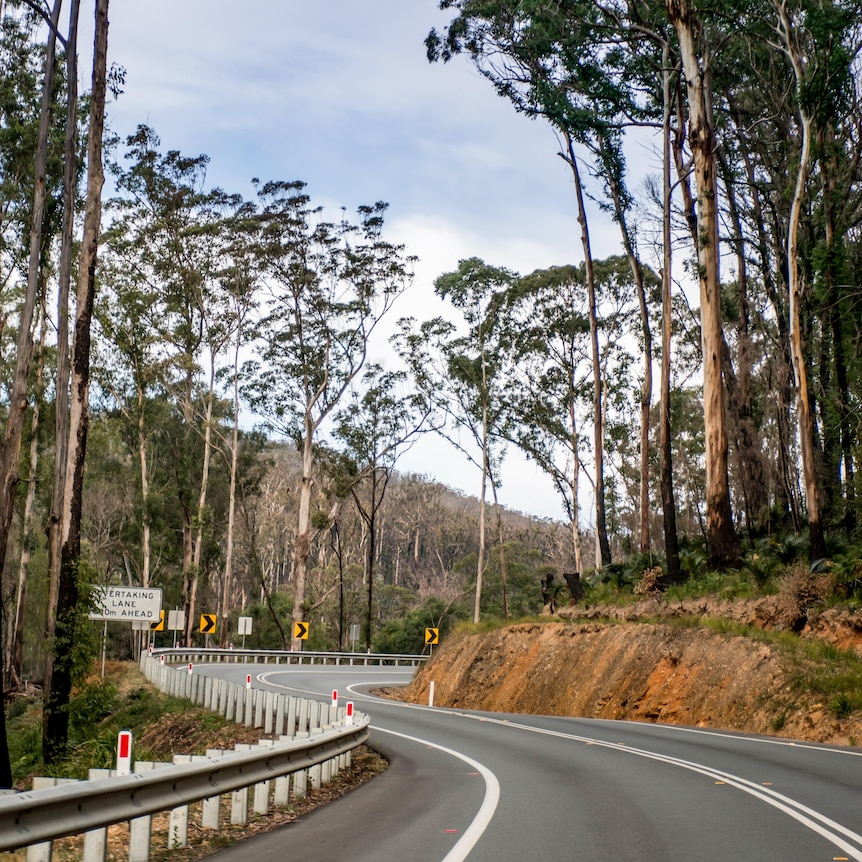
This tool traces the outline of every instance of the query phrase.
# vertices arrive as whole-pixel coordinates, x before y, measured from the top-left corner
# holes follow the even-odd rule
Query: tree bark
[[[43,756],[46,763],[51,763],[66,750],[69,718],[68,707],[74,667],[72,647],[75,641],[78,610],[78,569],[80,558],[80,530],[84,468],[89,417],[90,330],[95,294],[95,273],[101,217],[101,192],[104,181],[102,151],[107,70],[108,0],[97,0],[91,99],[88,135],[88,175],[83,234],[79,263],[72,370],[72,396],[70,406],[70,442],[67,461],[63,516],[61,520],[61,563],[53,670],[50,686],[46,693],[43,714]]]
[[[478,624],[480,620],[480,611],[485,561],[486,494],[488,470],[488,426],[487,403],[487,386],[485,349],[480,337],[482,380],[482,474],[480,486],[479,509],[479,542],[477,564],[477,573],[473,620],[474,624]]]
[[[314,425],[308,408],[305,414],[305,423],[302,458],[302,475],[300,490],[296,544],[293,559],[293,597],[291,649],[302,649],[302,640],[296,637],[296,624],[305,621],[305,598],[308,558],[310,550],[311,534],[310,512],[313,483],[313,445]]]
[[[33,512],[36,494],[39,447],[38,432],[44,396],[44,366],[47,331],[47,310],[43,307],[40,329],[39,358],[36,375],[36,393],[31,418],[28,484],[21,530],[22,535],[16,594],[16,607],[14,621],[9,633],[5,672],[5,681],[17,688],[21,683],[24,651],[24,629],[33,529]]]
[[[45,67],[38,138],[34,163],[34,190],[31,220],[27,287],[19,319],[19,329],[16,345],[16,366],[11,391],[9,395],[3,446],[0,452],[0,574],[4,568],[14,508],[14,497],[19,478],[18,471],[24,418],[28,404],[27,387],[34,346],[32,326],[41,277],[41,254],[44,214],[47,195],[46,173],[54,75],[56,36],[61,0],[55,0],[51,16],[51,26],[47,37]],[[12,788],[12,777],[5,723],[5,710],[0,709],[0,788]],[[3,644],[3,633],[0,629],[0,644]]]
[[[69,440],[69,391],[70,369],[69,334],[69,299],[71,287],[71,269],[73,250],[74,212],[77,170],[77,30],[80,7],[80,0],[73,0],[70,10],[66,60],[67,64],[67,99],[63,194],[63,217],[57,307],[57,365],[55,407],[55,456],[51,508],[47,524],[48,547],[49,584],[45,633],[49,643],[54,638],[61,576],[61,524],[65,503],[64,498]],[[44,673],[45,686],[49,686],[52,673],[53,653],[48,649]]]
[[[796,388],[797,422],[805,486],[811,561],[827,557],[821,513],[820,492],[816,473],[814,431],[801,327],[801,310],[802,290],[798,258],[798,235],[802,206],[806,191],[811,153],[813,119],[804,104],[802,91],[805,77],[804,63],[796,44],[793,24],[783,2],[775,2],[778,19],[778,31],[784,43],[785,52],[794,70],[801,136],[799,160],[795,186],[790,209],[787,232],[787,247],[790,341]]]
[[[694,170],[697,189],[697,249],[700,287],[705,440],[706,446],[706,514],[710,564],[719,569],[737,565],[741,558],[730,502],[727,461],[728,448],[722,375],[722,333],[719,267],[719,243],[715,141],[711,109],[708,53],[698,54],[697,35],[700,26],[689,10],[686,0],[666,0],[669,18],[677,34],[687,87],[689,123],[688,136],[694,159]]]
[[[671,234],[672,192],[670,170],[672,144],[670,124],[671,106],[671,74],[669,45],[665,44],[663,52],[663,229],[662,309],[661,350],[662,362],[660,388],[660,478],[667,580],[672,584],[682,581],[679,553],[673,474],[670,410],[672,302],[672,241]]]
[[[596,567],[601,568],[611,563],[611,555],[606,522],[604,486],[604,438],[602,396],[602,384],[598,340],[598,328],[592,254],[581,180],[571,136],[567,138],[568,150],[568,160],[573,174],[578,210],[578,221],[580,226],[585,259],[585,279],[587,283],[593,376],[594,447],[595,469],[596,547]]]

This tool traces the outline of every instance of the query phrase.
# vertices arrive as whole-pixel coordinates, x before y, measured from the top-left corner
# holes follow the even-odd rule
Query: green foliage
[[[373,650],[377,652],[396,654],[421,654],[427,652],[425,641],[425,628],[438,628],[441,639],[450,629],[455,618],[447,611],[439,599],[431,598],[421,607],[413,609],[401,617],[388,620],[374,639]]]
[[[88,682],[72,696],[69,703],[70,719],[70,733],[74,735],[81,730],[99,722],[116,711],[117,707],[117,687],[109,683]]]
[[[838,595],[845,599],[849,599],[857,605],[862,604],[862,557],[858,549],[854,548],[846,553],[834,556],[830,563],[830,570],[834,578],[836,591]]]

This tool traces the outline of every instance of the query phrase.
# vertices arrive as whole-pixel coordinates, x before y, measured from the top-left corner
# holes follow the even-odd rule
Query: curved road
[[[243,680],[250,671],[257,685],[329,700],[333,689],[373,719],[370,745],[390,759],[390,768],[370,783],[281,830],[252,838],[216,855],[217,862],[267,862],[289,858],[309,862],[459,862],[507,862],[511,860],[576,860],[582,862],[830,862],[862,859],[862,751],[706,730],[624,722],[471,712],[408,705],[371,697],[369,689],[408,682],[413,672],[401,668],[232,666],[214,665],[199,671]]]

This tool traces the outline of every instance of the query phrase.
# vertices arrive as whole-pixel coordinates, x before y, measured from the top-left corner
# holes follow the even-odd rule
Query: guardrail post
[[[82,858],[82,862],[105,862],[107,849],[107,826],[89,831],[84,834],[84,840]],[[88,780],[95,780],[108,777],[114,774],[114,770],[101,768],[89,768],[88,773]]]
[[[247,786],[231,792],[231,817],[230,821],[232,825],[245,825],[248,821],[248,807],[249,789]],[[248,744],[237,744],[233,747],[235,751],[247,751],[253,747]]]
[[[255,784],[253,799],[253,811],[257,814],[267,814],[269,810],[269,803],[271,782],[268,780]],[[275,744],[274,740],[260,740],[257,746],[264,747],[271,747]]]
[[[238,693],[235,685],[229,683],[225,685],[224,700],[224,710],[223,715],[227,721],[231,721],[235,720],[236,710],[236,704]]]
[[[291,695],[288,698],[288,712],[287,723],[285,732],[288,737],[294,737],[298,730],[297,717],[298,697]]]
[[[169,850],[188,846],[189,805],[183,805],[171,810],[169,821],[167,844]],[[172,759],[174,764],[190,763],[192,759],[191,755],[175,754]]]
[[[254,689],[254,711],[255,715],[254,720],[254,727],[261,729],[264,727],[265,721],[264,715],[266,703],[266,699],[264,689]]]
[[[129,821],[129,862],[149,862],[151,839],[151,825],[152,819],[151,815],[144,815]],[[141,774],[159,768],[172,765],[168,763],[145,761],[136,761],[133,770],[134,774]]]
[[[321,727],[321,715],[324,704],[313,699],[309,704],[309,725],[308,727],[310,735],[314,735],[315,732],[319,732]]]
[[[274,703],[275,693],[270,690],[264,691],[264,733],[268,734],[272,734],[273,730],[273,723]]]
[[[26,858],[27,862],[51,862],[53,845],[53,842],[49,841],[31,845],[26,848]],[[77,779],[67,779],[43,776],[34,776],[32,780],[32,790],[36,791],[62,784],[70,783],[74,783]]]
[[[293,789],[295,798],[301,798],[306,795],[308,786],[308,770],[297,770],[293,775]],[[308,738],[309,734],[307,730],[297,731],[293,738]]]
[[[218,830],[220,827],[220,796],[216,795],[202,800],[201,823],[201,828]],[[193,762],[206,760],[218,757],[222,755],[225,751],[218,749],[207,749],[205,756],[193,756]]]
[[[273,793],[273,804],[277,807],[285,807],[289,804],[290,784],[290,774],[279,776],[275,779]]]
[[[233,720],[238,724],[242,724],[244,719],[245,703],[248,691],[244,686],[232,683],[234,704],[233,705]]]
[[[285,733],[285,696],[278,692],[275,699],[275,724],[273,730],[274,734],[279,736]]]
[[[247,727],[253,727],[253,710],[255,689],[250,689],[245,691],[244,703],[245,707],[243,724]]]
[[[301,732],[306,732],[310,730],[309,719],[309,712],[310,702],[305,698],[299,700],[297,731],[296,735],[299,736]]]

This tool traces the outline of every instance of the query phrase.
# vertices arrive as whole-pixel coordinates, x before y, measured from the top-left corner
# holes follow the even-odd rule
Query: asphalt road
[[[256,684],[329,700],[333,689],[372,717],[371,745],[389,759],[391,767],[366,785],[278,831],[252,838],[217,854],[213,862],[266,862],[291,858],[303,862],[505,862],[517,860],[573,860],[584,862],[862,862],[862,751],[700,729],[623,722],[470,712],[401,704],[371,697],[366,692],[379,686],[406,683],[412,672],[398,668],[212,666],[200,671],[235,676],[238,681],[251,671]]]

